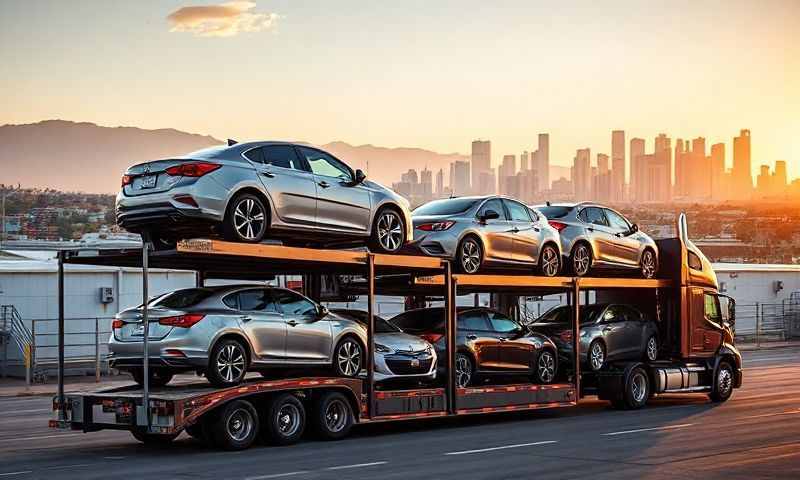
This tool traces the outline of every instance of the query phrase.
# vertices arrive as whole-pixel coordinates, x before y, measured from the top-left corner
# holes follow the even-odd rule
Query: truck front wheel
[[[632,369],[626,379],[623,392],[621,392],[621,398],[612,401],[613,408],[622,409],[638,409],[643,407],[646,403],[649,397],[649,382],[647,374],[640,366]]]
[[[711,400],[715,402],[724,402],[731,396],[733,389],[733,369],[728,361],[721,361],[714,376],[714,383],[710,395]]]

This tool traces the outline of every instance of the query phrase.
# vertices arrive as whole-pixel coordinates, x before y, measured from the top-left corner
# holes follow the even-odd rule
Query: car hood
[[[423,339],[409,334],[397,332],[395,333],[380,333],[376,335],[375,342],[388,347],[393,350],[412,351],[416,352],[425,350],[429,347],[433,348],[430,343]]]

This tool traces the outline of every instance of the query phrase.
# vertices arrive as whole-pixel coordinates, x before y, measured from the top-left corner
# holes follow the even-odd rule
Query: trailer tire
[[[719,364],[714,375],[714,382],[709,396],[713,402],[721,403],[729,399],[733,391],[733,384],[734,380],[733,373],[733,369],[728,361],[723,360]]]
[[[214,445],[220,448],[232,451],[245,449],[251,446],[259,434],[259,417],[257,411],[249,401],[243,400],[234,400],[224,405],[212,421],[208,424],[210,436],[213,440]]]
[[[273,398],[266,409],[262,418],[261,438],[268,444],[277,445],[289,445],[297,442],[303,434],[306,424],[306,412],[302,402],[294,395],[290,393],[284,393]]]
[[[152,446],[162,446],[170,443],[179,435],[175,434],[159,434],[147,433],[136,430],[132,430],[131,433],[134,438],[145,445]]]
[[[348,400],[342,393],[336,392],[326,392],[321,395],[316,402],[314,411],[316,432],[319,437],[326,440],[337,440],[346,436],[351,429],[354,423],[354,419],[351,406]]]
[[[642,408],[646,403],[649,398],[650,387],[647,373],[642,367],[635,367],[630,372],[626,379],[623,394],[623,400],[622,405],[624,409],[632,410]]]

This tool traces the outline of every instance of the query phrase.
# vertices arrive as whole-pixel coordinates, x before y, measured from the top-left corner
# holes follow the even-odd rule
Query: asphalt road
[[[745,383],[725,404],[713,405],[702,395],[680,395],[658,398],[640,411],[615,411],[603,402],[588,398],[578,408],[375,425],[358,426],[347,439],[336,442],[305,441],[290,447],[257,447],[241,452],[216,452],[184,435],[167,448],[144,447],[125,432],[76,433],[48,430],[50,399],[41,397],[0,399],[0,480],[10,479],[179,478],[215,479],[396,478],[406,480],[424,475],[425,479],[522,478],[605,478],[704,479],[800,478],[800,348],[745,353]]]

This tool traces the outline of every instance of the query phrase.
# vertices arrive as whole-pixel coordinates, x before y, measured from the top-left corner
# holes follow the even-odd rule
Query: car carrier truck
[[[677,222],[678,237],[659,241],[660,269],[656,279],[625,278],[543,277],[520,274],[454,275],[447,260],[414,255],[391,255],[258,244],[240,244],[207,239],[183,240],[172,250],[154,252],[148,248],[125,250],[64,251],[59,253],[59,392],[53,403],[55,419],[50,422],[51,427],[89,432],[107,429],[127,430],[144,443],[167,443],[184,431],[218,448],[232,450],[247,448],[260,438],[267,443],[284,445],[299,441],[305,432],[312,431],[324,439],[342,438],[357,424],[575,406],[584,395],[596,395],[620,409],[642,408],[653,395],[693,392],[710,396],[711,401],[724,402],[742,382],[741,356],[733,343],[734,300],[720,294],[712,265],[688,239],[685,216],[680,215]],[[147,298],[147,271],[149,267],[196,270],[199,286],[210,278],[264,280],[279,274],[305,275],[304,287],[311,298],[319,294],[320,275],[341,275],[362,280],[348,283],[349,294],[366,295],[368,308],[366,373],[360,378],[341,378],[325,375],[268,379],[249,379],[236,387],[214,388],[204,380],[150,389],[148,384],[88,392],[65,393],[63,380],[64,264],[106,265],[143,268],[143,299]],[[572,312],[572,362],[562,362],[559,378],[552,384],[541,385],[525,381],[458,388],[454,370],[456,327],[456,297],[467,293],[490,293],[498,307],[513,310],[520,296],[564,294]],[[446,371],[441,384],[428,388],[378,388],[374,380],[374,298],[380,294],[434,298],[443,303],[446,311],[446,357],[438,359]],[[657,361],[608,362],[599,372],[582,372],[579,357],[580,308],[593,300],[632,303],[654,314],[659,327],[660,349]],[[149,361],[143,352],[145,369]]]

